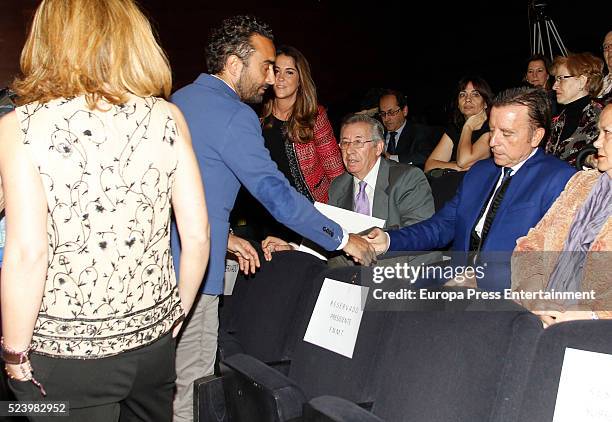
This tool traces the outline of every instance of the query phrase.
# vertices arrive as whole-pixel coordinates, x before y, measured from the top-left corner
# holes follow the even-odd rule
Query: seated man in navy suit
[[[441,128],[432,127],[407,120],[408,116],[408,108],[406,97],[398,91],[388,89],[382,91],[379,101],[379,114],[386,130],[384,139],[385,143],[384,155],[391,160],[416,166],[423,169],[425,162],[435,147],[443,132]]]
[[[537,224],[561,192],[574,171],[570,166],[552,156],[547,155],[538,147],[549,131],[551,119],[549,103],[545,92],[534,88],[521,87],[504,91],[495,98],[491,111],[490,120],[492,158],[478,162],[467,172],[455,197],[430,219],[414,225],[386,233],[377,228],[366,236],[379,254],[389,251],[425,251],[444,247],[452,243],[451,250],[463,252],[474,251],[476,256],[491,256],[501,252],[508,260],[477,282],[481,289],[499,291],[510,287],[509,267],[509,258],[518,238],[527,234],[528,230]]]
[[[432,216],[434,212],[433,199],[429,185],[423,172],[416,167],[396,162],[382,157],[384,149],[384,129],[379,121],[363,114],[353,114],[344,119],[341,129],[339,145],[347,172],[334,179],[330,186],[328,204],[385,220],[385,228],[407,226],[424,220]],[[273,258],[270,253],[293,248],[290,244],[281,239],[269,236],[261,243],[267,260]],[[364,199],[363,203],[358,202],[361,194]],[[363,192],[359,192],[362,184]]]

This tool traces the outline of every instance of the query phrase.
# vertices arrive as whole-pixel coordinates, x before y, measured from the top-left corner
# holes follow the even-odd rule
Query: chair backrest
[[[432,191],[434,202],[435,212],[439,211],[444,205],[448,201],[454,197],[465,174],[465,172],[461,172],[444,169],[434,169],[426,174]]]
[[[379,365],[374,373],[377,385],[372,412],[387,421],[424,420],[431,422],[451,420],[461,422],[488,420],[496,402],[498,388],[513,335],[515,320],[526,312],[518,307],[503,305],[502,309],[518,309],[498,311],[485,309],[493,307],[493,302],[486,301],[462,306],[450,302],[448,308],[455,311],[437,312],[396,312],[394,321],[389,322],[388,339],[383,352],[378,358]]]
[[[523,391],[520,409],[516,418],[507,416],[504,421],[511,421],[551,422],[553,418],[560,378],[565,352],[567,347],[612,355],[612,321],[598,320],[600,321],[582,320],[557,324],[546,329],[540,336],[535,354],[531,364],[526,385],[515,384],[515,389]],[[513,356],[514,359],[520,359],[520,356]]]
[[[334,395],[358,403],[366,408],[371,407],[373,401],[375,369],[379,356],[390,339],[387,331],[391,320],[397,312],[387,311],[372,299],[372,292],[370,291],[361,322],[353,355],[351,359],[309,343],[302,339],[308,323],[309,317],[299,331],[302,337],[297,342],[288,376],[297,383],[308,398],[324,395]],[[319,275],[318,287],[326,277],[340,281],[359,284],[363,281],[372,280],[372,268],[356,267],[347,267],[343,268],[334,268]],[[416,309],[435,309],[440,304],[435,301],[416,301],[406,303],[405,312]],[[319,289],[315,287],[306,312],[310,316],[315,305]]]
[[[246,353],[265,362],[272,362],[288,360],[292,345],[288,345],[288,339],[293,335],[294,317],[302,313],[304,295],[308,296],[319,273],[327,268],[326,263],[309,254],[296,251],[274,253],[273,259],[269,262],[262,260],[262,266],[254,276],[246,277],[239,274],[232,295],[224,297],[220,307],[219,326],[219,347],[221,358],[226,358],[236,353]]]
[[[536,349],[539,337],[543,331],[542,321],[535,315],[530,313],[520,315],[514,322],[513,333],[505,361],[497,396],[490,419],[491,422],[504,422],[515,421],[521,406],[524,390],[528,377],[530,368]]]
[[[289,371],[289,377],[297,383],[308,398],[329,394],[336,395],[355,402],[360,403],[370,400],[370,375],[377,348],[381,340],[382,328],[387,315],[382,312],[367,312],[367,306],[363,314],[353,355],[351,359],[303,340],[304,336],[318,297],[323,281],[328,278],[357,285],[361,285],[361,272],[367,270],[357,266],[332,268],[320,274],[311,293],[301,325],[295,328],[299,336],[296,342],[291,365]]]

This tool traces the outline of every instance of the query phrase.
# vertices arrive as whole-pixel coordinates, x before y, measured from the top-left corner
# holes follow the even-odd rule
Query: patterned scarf
[[[576,292],[581,291],[581,285],[586,257],[591,245],[607,220],[612,214],[612,179],[605,171],[600,177],[574,219],[565,242],[564,249],[560,255],[554,270],[551,274],[547,288],[548,291]]]

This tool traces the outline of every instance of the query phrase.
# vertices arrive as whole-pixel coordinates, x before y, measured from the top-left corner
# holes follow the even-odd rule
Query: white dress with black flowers
[[[16,109],[23,135],[23,140],[41,177],[48,203],[48,271],[42,304],[35,327],[33,340],[35,352],[51,356],[85,359],[105,357],[147,345],[167,333],[183,314],[177,289],[170,248],[169,231],[171,208],[171,192],[177,161],[174,145],[176,127],[165,100],[131,96],[127,103],[119,106],[104,103],[101,110],[89,108],[82,96],[70,99],[57,99],[44,104],[32,103]]]

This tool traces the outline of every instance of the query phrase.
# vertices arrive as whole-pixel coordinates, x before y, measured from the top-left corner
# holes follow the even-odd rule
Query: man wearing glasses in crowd
[[[389,89],[385,89],[381,94],[379,101],[379,116],[386,129],[384,155],[388,158],[398,162],[414,165],[422,169],[427,158],[433,150],[442,133],[440,129],[420,124],[407,120],[408,114],[408,109],[406,97],[401,92]]]
[[[382,124],[369,116],[356,114],[348,117],[343,121],[339,145],[347,172],[333,180],[329,190],[329,204],[386,220],[386,227],[404,227],[426,219],[432,216],[434,211],[433,199],[429,185],[422,171],[414,167],[388,160],[382,157],[385,146]]]

